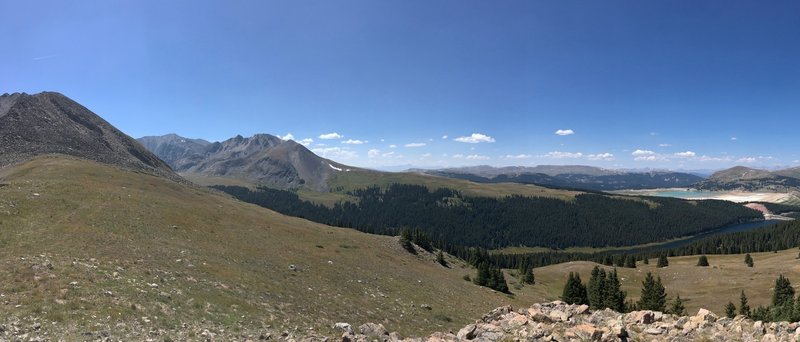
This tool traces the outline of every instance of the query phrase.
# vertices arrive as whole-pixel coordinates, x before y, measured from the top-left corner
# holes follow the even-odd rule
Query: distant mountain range
[[[755,191],[772,191],[781,192],[796,191],[800,190],[800,167],[786,169],[774,171],[737,166],[732,168],[716,172],[707,179],[692,186],[704,190],[732,190]]]
[[[317,191],[328,191],[327,181],[335,172],[345,172],[358,169],[337,162],[319,157],[305,147],[291,140],[284,140],[268,134],[258,134],[248,138],[237,136],[222,142],[210,142],[200,139],[191,139],[172,134],[161,136],[151,136],[138,139],[140,143],[167,163],[176,171],[185,175],[194,175],[228,177],[244,180],[260,185],[281,189],[307,187]]]
[[[60,154],[83,158],[130,170],[154,174],[181,181],[183,180],[172,171],[168,165],[135,141],[86,108],[61,94],[53,92],[45,92],[33,95],[18,93],[0,95],[0,167],[12,165],[41,155]]]
[[[413,170],[417,172],[439,176],[469,180],[482,183],[503,183],[510,182],[541,185],[550,187],[580,189],[599,191],[608,191],[628,189],[643,189],[681,187],[688,187],[704,179],[694,174],[668,171],[630,172],[579,165],[541,165],[534,167],[507,167],[497,168],[489,166],[480,166],[434,170]]]

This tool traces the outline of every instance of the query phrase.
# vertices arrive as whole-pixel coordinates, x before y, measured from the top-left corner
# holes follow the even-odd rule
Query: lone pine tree
[[[637,305],[637,309],[642,310],[665,311],[666,305],[666,292],[660,277],[656,280],[653,276],[652,273],[648,272],[645,279],[642,283],[643,285],[640,299]]]

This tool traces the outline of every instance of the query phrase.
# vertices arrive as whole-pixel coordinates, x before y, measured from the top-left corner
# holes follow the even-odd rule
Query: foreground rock
[[[719,317],[707,310],[702,309],[694,316],[678,316],[651,311],[637,311],[623,314],[608,310],[590,312],[587,305],[571,305],[557,301],[552,303],[536,304],[529,308],[515,311],[509,306],[497,308],[473,324],[468,325],[456,332],[437,332],[426,338],[409,338],[404,341],[800,341],[800,330],[797,323],[782,322],[772,323],[755,322],[740,315],[733,319]],[[361,334],[356,334],[351,330],[345,331],[342,337],[343,341],[402,341],[396,333],[386,334],[382,326],[371,324],[362,326]]]

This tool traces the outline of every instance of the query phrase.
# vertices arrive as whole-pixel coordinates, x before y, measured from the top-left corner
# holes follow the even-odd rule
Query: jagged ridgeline
[[[537,197],[513,196],[498,198],[465,196],[458,191],[449,189],[430,190],[425,186],[401,184],[394,184],[385,188],[370,187],[348,192],[357,199],[353,202],[341,202],[329,207],[301,200],[294,192],[262,188],[255,190],[233,186],[215,186],[241,200],[272,209],[282,213],[336,226],[354,228],[364,232],[393,235],[403,228],[418,229],[427,233],[438,246],[470,246],[488,248],[499,248],[509,246],[543,246],[557,248],[576,246],[602,247],[635,245],[695,234],[730,224],[762,218],[759,212],[731,202],[711,200],[701,201],[688,201],[670,198],[626,197],[597,194],[578,194],[571,200]]]

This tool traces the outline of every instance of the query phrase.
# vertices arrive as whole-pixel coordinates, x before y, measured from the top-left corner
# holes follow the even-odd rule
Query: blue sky
[[[0,4],[0,33],[4,53],[0,53],[0,92],[56,90],[78,101],[133,137],[171,133],[212,140],[263,133],[292,136],[319,154],[351,165],[375,167],[402,165],[433,167],[482,164],[499,165],[581,164],[628,168],[710,169],[739,165],[776,167],[800,165],[797,134],[800,121],[800,1],[418,1],[97,1],[7,1]]]

